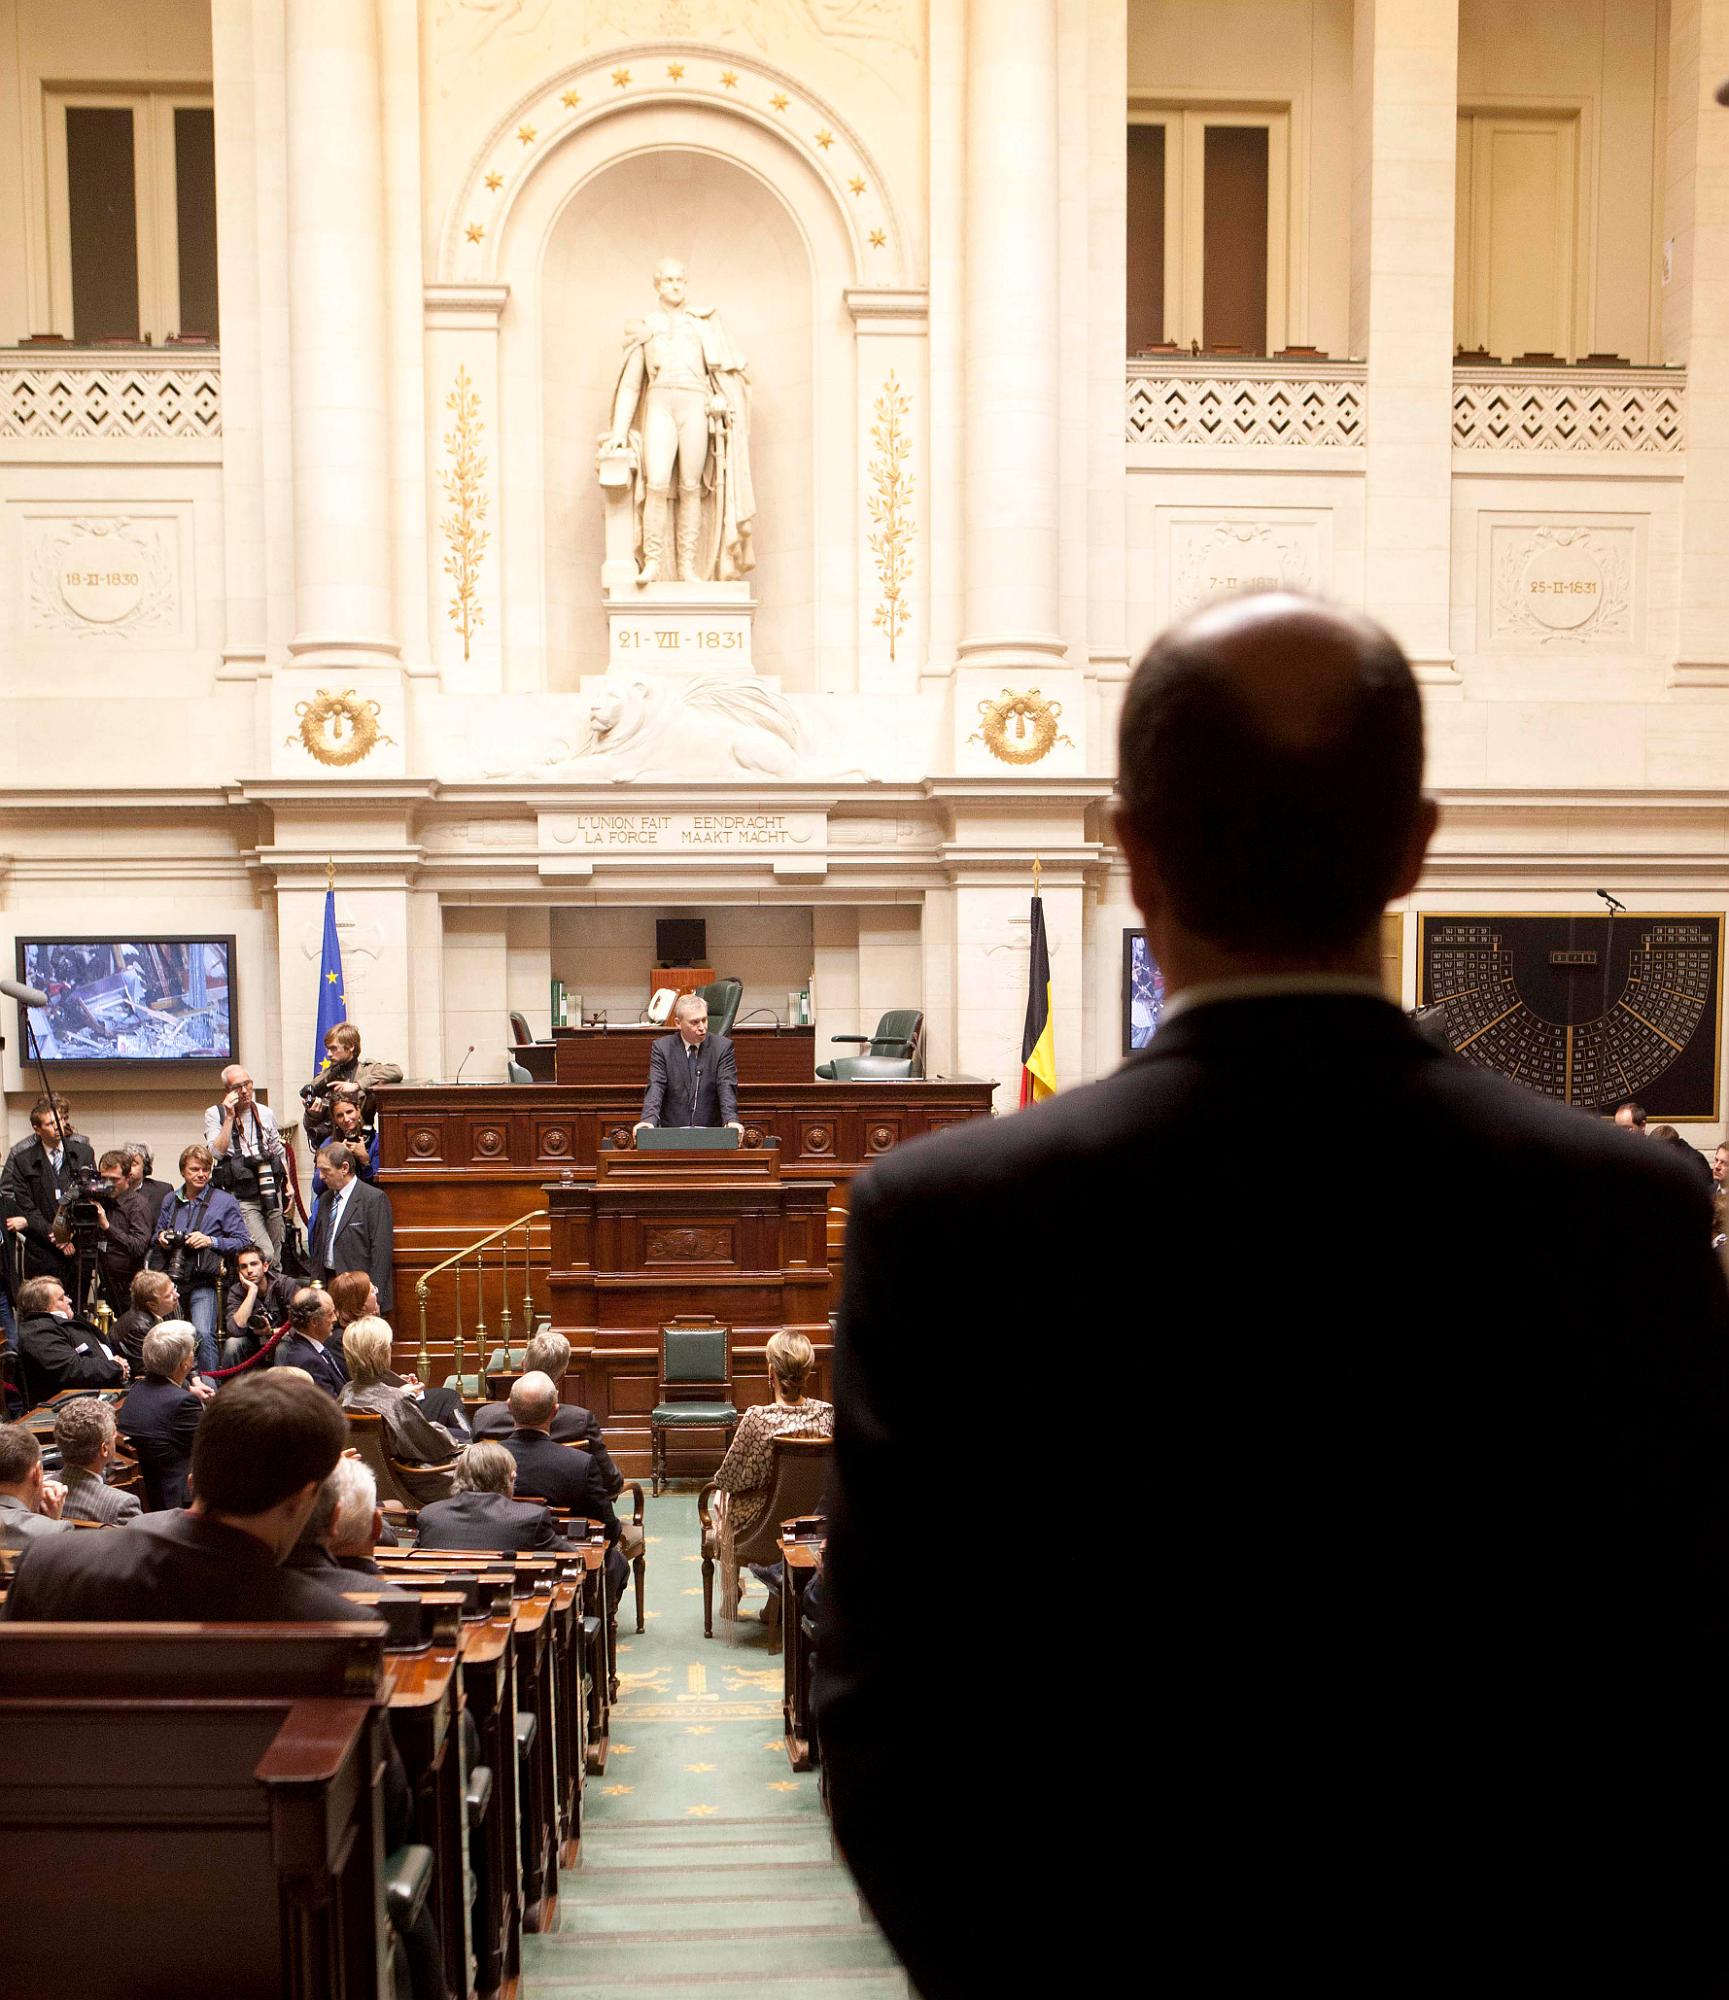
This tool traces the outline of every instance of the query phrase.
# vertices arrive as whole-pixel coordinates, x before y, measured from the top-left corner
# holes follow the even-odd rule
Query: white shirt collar
[[[1185,1013],[1224,1001],[1328,995],[1344,995],[1387,999],[1379,980],[1360,974],[1314,972],[1254,975],[1202,983],[1184,988],[1167,998],[1160,1019],[1161,1027]]]

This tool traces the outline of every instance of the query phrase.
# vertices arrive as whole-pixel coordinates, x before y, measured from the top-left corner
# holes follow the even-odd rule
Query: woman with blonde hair
[[[773,1467],[772,1439],[788,1435],[833,1437],[833,1405],[805,1394],[806,1382],[815,1365],[815,1349],[804,1335],[782,1331],[770,1337],[764,1349],[775,1399],[769,1404],[752,1406],[744,1412],[727,1453],[715,1475],[716,1495],[714,1518],[717,1557],[721,1580],[721,1617],[734,1620],[738,1616],[739,1580],[734,1549],[759,1522],[769,1501]],[[771,1606],[778,1608],[778,1594],[771,1592]]]
[[[352,1320],[345,1332],[344,1357],[350,1379],[339,1394],[343,1408],[382,1417],[387,1453],[402,1469],[401,1480],[417,1500],[433,1501],[445,1497],[450,1491],[449,1463],[461,1447],[451,1434],[425,1414],[415,1397],[417,1382],[397,1380],[391,1369],[393,1334],[387,1322],[375,1315]]]

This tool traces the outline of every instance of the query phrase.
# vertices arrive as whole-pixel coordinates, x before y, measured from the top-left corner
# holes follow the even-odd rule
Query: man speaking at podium
[[[737,1112],[736,1062],[732,1042],[725,1036],[707,1034],[708,1004],[699,994],[681,993],[673,1008],[674,1032],[657,1039],[652,1046],[649,1081],[640,1119],[633,1132],[657,1126],[713,1128],[727,1126],[743,1135]]]

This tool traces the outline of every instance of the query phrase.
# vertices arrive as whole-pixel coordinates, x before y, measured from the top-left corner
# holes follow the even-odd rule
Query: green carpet
[[[758,1989],[784,2000],[837,1992],[858,2000],[905,2000],[910,1987],[886,1943],[862,1910],[849,1874],[835,1853],[814,1774],[792,1773],[781,1737],[781,1661],[758,1617],[765,1593],[748,1581],[741,1622],[727,1625],[717,1614],[714,1639],[703,1637],[695,1495],[685,1491],[648,1501],[647,1630],[636,1635],[628,1596],[620,1630],[620,1689],[607,1771],[587,1784],[582,1862],[561,1875],[559,1925],[551,1934],[523,1939],[523,2000],[611,2000],[644,1990],[659,1999]]]

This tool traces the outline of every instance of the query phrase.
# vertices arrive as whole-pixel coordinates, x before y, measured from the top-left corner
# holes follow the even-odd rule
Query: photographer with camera
[[[47,1275],[71,1278],[74,1244],[54,1241],[53,1223],[67,1197],[79,1187],[80,1169],[93,1180],[96,1164],[93,1148],[73,1131],[70,1108],[64,1097],[39,1097],[31,1111],[32,1137],[12,1147],[0,1172],[0,1211],[7,1233],[22,1237],[25,1278]]]
[[[254,1081],[243,1065],[232,1064],[221,1070],[222,1099],[204,1113],[204,1136],[215,1161],[214,1186],[234,1197],[254,1244],[268,1263],[280,1254],[285,1221],[284,1206],[287,1173],[283,1143],[272,1110],[256,1100]]]
[[[249,1360],[287,1319],[289,1306],[300,1285],[298,1280],[272,1269],[255,1245],[241,1252],[237,1261],[238,1286],[230,1289],[228,1309],[224,1321],[221,1366],[225,1372]]]
[[[85,1202],[94,1214],[96,1258],[105,1298],[115,1314],[124,1314],[131,1302],[131,1282],[144,1265],[149,1250],[154,1213],[143,1194],[129,1187],[127,1156],[116,1149],[104,1153],[96,1165],[103,1191],[69,1201],[62,1212],[77,1248]]]
[[[335,1023],[324,1036],[326,1057],[318,1075],[299,1092],[304,1106],[303,1127],[308,1145],[315,1153],[331,1136],[333,1103],[343,1097],[353,1098],[360,1108],[362,1124],[370,1125],[376,1112],[370,1093],[378,1086],[402,1082],[402,1070],[394,1064],[361,1060],[361,1033],[351,1022]]]
[[[201,1373],[217,1368],[217,1300],[224,1259],[252,1246],[252,1240],[234,1197],[211,1185],[215,1162],[210,1149],[201,1143],[185,1147],[178,1162],[183,1184],[167,1197],[158,1216],[150,1262],[173,1280],[198,1338],[197,1365]]]
[[[331,1142],[347,1143],[354,1155],[356,1175],[371,1184],[377,1180],[378,1152],[378,1136],[375,1128],[370,1128],[364,1123],[359,1099],[339,1095],[331,1105]]]

